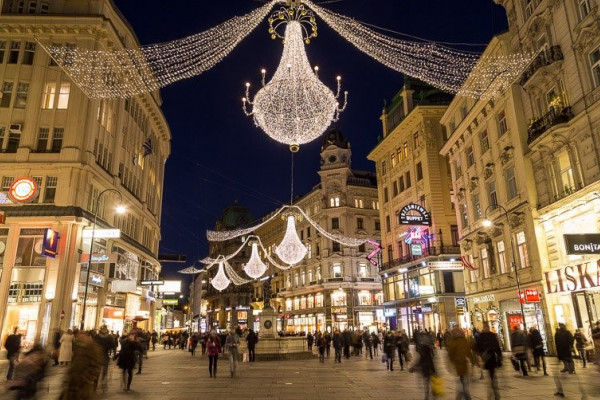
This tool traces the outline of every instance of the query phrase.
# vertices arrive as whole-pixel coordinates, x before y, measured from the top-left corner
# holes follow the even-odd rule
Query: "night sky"
[[[212,228],[224,209],[235,201],[250,208],[256,220],[290,199],[290,153],[286,145],[279,144],[255,127],[253,121],[242,112],[241,103],[247,81],[253,82],[252,95],[260,86],[260,68],[267,68],[267,81],[276,70],[282,51],[281,40],[271,40],[267,32],[268,24],[266,20],[226,58],[212,69],[194,78],[178,82],[162,90],[163,110],[172,131],[172,152],[166,166],[163,206],[161,252],[187,255],[188,263],[165,265],[163,271],[166,278],[190,280],[189,276],[179,275],[176,271],[207,255],[208,247],[205,231]],[[402,75],[380,64],[355,48],[317,19],[319,35],[307,48],[309,62],[320,67],[319,78],[331,88],[335,89],[335,76],[342,75],[343,90],[349,90],[349,105],[336,124],[352,144],[352,168],[374,171],[374,164],[365,158],[382,133],[379,119],[385,99],[390,100],[402,86]],[[486,44],[492,36],[506,30],[505,11],[491,0],[355,0],[331,1],[316,0],[322,6],[365,23],[439,42]],[[246,0],[213,1],[179,0],[114,0],[132,26],[142,45],[173,40],[206,30],[235,16],[245,14],[265,3],[260,1]],[[318,181],[320,139],[301,147],[295,157],[294,195],[306,194]],[[483,51],[483,46],[455,46],[466,50]]]

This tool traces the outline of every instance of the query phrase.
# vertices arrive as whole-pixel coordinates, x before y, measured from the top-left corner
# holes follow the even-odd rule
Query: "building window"
[[[406,185],[406,187],[407,189],[411,187],[412,183],[411,182],[411,176],[410,171],[407,171],[405,175]]]
[[[339,218],[335,217],[333,218],[332,219],[332,229],[339,229]]]
[[[525,238],[525,235],[523,231],[516,233],[517,250],[519,257],[521,268],[529,267],[529,259],[527,246]]]
[[[40,128],[38,133],[38,137],[36,149],[37,152],[46,152],[47,150],[48,143],[49,139],[49,128]]]
[[[517,187],[516,180],[514,172],[514,167],[510,167],[505,170],[505,174],[507,193],[507,200],[510,200],[517,196]]]
[[[35,53],[36,47],[36,43],[34,42],[26,42],[25,45],[23,58],[22,63],[26,65],[32,65],[34,60]]]
[[[339,207],[340,205],[340,198],[338,197],[333,197],[331,198],[330,199],[330,207]]]
[[[397,196],[399,192],[398,189],[398,184],[395,180],[392,185],[392,187],[393,197]],[[404,190],[403,186],[404,186],[402,182],[402,190]]]
[[[375,225],[375,229],[376,231],[380,231],[381,230],[380,225],[380,221],[378,220],[376,220],[374,224]]]
[[[372,209],[375,210],[379,210],[379,202],[374,200],[372,202]]]
[[[364,229],[364,222],[363,218],[357,218],[357,229],[361,229],[360,230]]]
[[[461,216],[462,227],[463,229],[468,226],[468,218],[467,205],[465,204],[460,204],[459,208]]]
[[[47,3],[41,3],[40,8],[40,14],[48,14],[49,12],[49,4]]]
[[[341,244],[336,241],[332,241],[332,252],[341,252]]]
[[[480,133],[481,150],[482,154],[489,150],[489,139],[488,135],[487,130],[485,130]]]
[[[470,145],[467,149],[466,153],[467,157],[467,166],[469,167],[473,165],[474,163],[474,156],[473,147],[471,146]]]
[[[307,227],[306,236],[308,238],[312,237],[311,236],[311,228],[309,227]]]
[[[498,129],[498,136],[501,136],[505,134],[508,130],[508,126],[505,111],[503,110],[498,113],[497,117]]]
[[[600,46],[599,46],[590,54],[589,59],[590,57],[591,71],[593,76],[594,82],[595,87],[600,86]]]
[[[397,158],[396,153],[392,153],[390,157],[391,161],[391,167],[394,168],[397,164]]]
[[[557,155],[557,159],[560,178],[560,190],[561,194],[567,195],[571,193],[575,190],[575,185],[573,175],[573,171],[571,165],[569,154],[567,150],[563,150]]]
[[[305,271],[302,271],[301,274],[301,285],[304,286],[306,285],[306,276]]]
[[[462,167],[460,161],[461,160],[456,160],[455,163],[455,175],[456,179],[462,177]]]
[[[533,13],[538,4],[539,4],[540,0],[523,0],[524,14],[525,20],[527,20]]]
[[[399,188],[400,192],[403,192],[405,189],[405,185],[404,178],[402,175],[399,179],[398,184],[399,182]]]
[[[423,172],[422,163],[420,162],[419,161],[416,165],[416,176],[417,182],[423,179]]]
[[[342,276],[342,269],[341,264],[337,263],[335,264],[333,264],[332,271],[332,277],[335,278],[341,278]]]
[[[297,287],[299,286],[299,274],[297,273],[295,273],[294,278],[294,286]]]
[[[391,231],[390,216],[388,215],[387,214],[385,218],[386,222],[386,232],[390,232]]]
[[[580,19],[584,19],[590,12],[591,8],[589,2],[589,0],[577,0],[578,6],[579,15]]]
[[[54,104],[56,93],[56,83],[46,83],[44,87],[44,92],[42,106],[43,109],[50,109],[54,108]]]
[[[388,188],[386,188],[388,187],[384,188],[384,204],[388,202],[389,201]]]
[[[331,293],[331,300],[332,306],[340,307],[341,306],[345,306],[347,305],[346,300],[346,293],[342,290],[336,290]]]
[[[355,199],[355,207],[358,208],[364,208],[364,203],[363,199]]]
[[[2,91],[2,95],[0,98],[0,107],[5,108],[6,108],[10,107],[12,94],[13,86],[13,82],[11,82],[5,81],[4,83],[3,81]]]
[[[414,149],[421,147],[421,138],[419,134],[419,132],[415,132],[413,137],[413,141]]]
[[[483,248],[480,252],[481,256],[481,260],[483,273],[484,278],[489,278],[490,273],[489,266],[489,262],[487,249]]]
[[[1,65],[4,61],[4,57],[6,50],[6,46],[7,42],[4,40],[0,40],[0,63]]]
[[[61,151],[62,147],[63,140],[64,134],[64,128],[54,128],[53,131],[52,144],[51,148],[51,152],[55,153],[59,153]]]
[[[17,132],[9,132],[9,134],[7,146],[5,152],[8,153],[16,153],[16,152],[18,148],[19,147],[21,134]]]
[[[9,54],[8,63],[11,64],[17,64],[18,62],[21,44],[21,42],[17,41],[12,41],[11,44],[11,49]]]
[[[474,215],[474,220],[476,221],[482,218],[482,212],[480,198],[479,194],[476,194],[472,196],[473,207]]]
[[[1,190],[4,192],[8,192],[11,186],[15,179],[13,176],[3,176],[2,181],[2,186]]]
[[[501,274],[507,273],[508,272],[507,267],[506,254],[504,241],[499,241],[497,244],[497,250],[499,265],[499,269]]]
[[[57,177],[52,177],[50,176],[46,178],[46,184],[44,194],[44,203],[54,203],[57,185]]]
[[[28,13],[31,14],[37,13],[36,12],[37,6],[37,2],[35,1],[29,1],[28,6]]]
[[[364,278],[368,277],[367,272],[367,265],[362,263],[360,264],[359,265],[359,276],[360,278]]]
[[[365,245],[364,243],[358,246],[358,251],[359,253],[363,253],[367,250],[365,250]]]
[[[308,269],[308,274],[307,272],[308,278],[308,282],[311,283],[313,282],[313,274],[312,269]]]
[[[459,238],[458,226],[456,225],[451,225],[450,227],[452,243],[452,246],[458,246]]]
[[[489,205],[493,206],[497,206],[498,204],[496,188],[494,180],[493,182],[489,182],[487,186],[489,198]]]
[[[15,99],[14,107],[17,108],[25,108],[25,107],[27,100],[29,87],[29,83],[19,82],[17,86],[17,91]]]
[[[387,173],[387,168],[386,161],[381,161],[381,174],[384,175]]]
[[[310,244],[308,244],[306,245],[307,249],[307,259],[311,259],[312,257],[312,245]]]
[[[408,143],[406,142],[404,142],[401,148],[398,149],[398,153],[399,161],[402,161],[408,158]]]
[[[69,98],[70,94],[70,83],[68,82],[62,82],[60,86],[60,90],[58,96],[58,100],[56,108],[59,109],[67,109],[68,107]]]

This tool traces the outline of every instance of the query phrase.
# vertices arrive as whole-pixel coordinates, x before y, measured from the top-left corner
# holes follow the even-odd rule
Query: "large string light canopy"
[[[89,98],[124,98],[153,91],[177,81],[199,75],[214,66],[224,58],[269,15],[274,6],[284,0],[273,0],[245,15],[235,17],[206,31],[173,41],[145,46],[135,49],[93,49],[39,42],[40,44],[86,94]],[[270,34],[276,38],[281,36],[277,30],[280,22],[297,22],[301,28],[305,44],[318,33],[310,27],[314,25],[314,17],[308,17],[309,24],[304,23],[310,9],[328,25],[362,52],[392,69],[428,83],[437,88],[463,96],[478,98],[490,98],[513,83],[535,56],[533,52],[515,53],[505,56],[482,56],[477,53],[459,50],[433,42],[403,40],[380,33],[349,17],[332,12],[308,0],[303,0],[301,5],[294,4],[287,10],[288,16],[271,20]],[[297,24],[287,23],[285,34],[297,36]],[[300,16],[304,22],[298,21],[297,11],[302,7],[306,14]],[[287,64],[277,69],[281,76],[285,76]],[[297,39],[283,48],[297,48]],[[257,98],[254,102],[254,119],[260,118],[256,112]],[[327,105],[332,109],[331,97],[327,95]],[[279,80],[276,73],[271,82],[275,85]],[[276,92],[274,87],[263,95]],[[265,104],[269,103],[262,99],[257,105]]]
[[[338,119],[341,112],[345,109],[347,102],[347,92],[344,93],[344,104],[340,106],[339,99],[341,88],[341,77],[337,76],[337,93],[335,94],[319,80],[317,74],[311,67],[305,51],[305,43],[310,43],[310,38],[317,35],[314,14],[301,5],[296,8],[284,8],[275,12],[269,19],[271,38],[281,37],[278,29],[285,24],[285,33],[283,37],[284,49],[279,65],[271,81],[265,84],[265,69],[262,70],[263,86],[251,101],[249,90],[251,84],[246,82],[246,96],[242,99],[244,112],[249,116],[253,116],[255,124],[276,141],[289,145],[292,152],[298,151],[300,145],[320,137],[330,124]],[[252,110],[248,111],[248,105],[252,105]]]

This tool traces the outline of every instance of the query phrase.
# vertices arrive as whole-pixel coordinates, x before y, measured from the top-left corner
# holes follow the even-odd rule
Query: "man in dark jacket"
[[[352,343],[352,336],[351,332],[347,329],[345,329],[342,334],[343,341],[344,355],[345,358],[348,359],[350,358],[350,347]]]
[[[409,360],[408,356],[409,348],[409,339],[404,329],[397,335],[397,348],[401,370],[404,370],[404,362],[408,364]]]
[[[251,329],[250,328],[248,334],[246,338],[248,351],[249,353],[249,362],[254,362],[255,360],[255,348],[256,344],[258,341],[258,337],[255,332]]]
[[[373,359],[373,353],[372,348],[371,337],[367,329],[365,329],[362,334],[362,340],[365,346],[365,354],[366,358],[367,356],[371,359]]]
[[[515,326],[511,334],[510,338],[512,349],[513,355],[520,365],[521,370],[524,376],[528,376],[528,368],[526,368],[527,358],[528,340],[527,335],[519,326]]]
[[[334,349],[335,353],[335,362],[341,363],[342,352],[342,348],[344,343],[344,341],[338,329],[337,331],[337,328],[334,332],[332,339]]]
[[[575,371],[574,364],[572,353],[574,338],[570,331],[567,330],[564,323],[559,323],[559,326],[555,334],[555,343],[557,351],[557,356],[559,360],[563,362],[564,368],[560,372],[568,372],[574,375]]]
[[[485,324],[482,331],[476,340],[476,351],[481,358],[483,363],[483,368],[487,370],[489,374],[491,383],[491,389],[495,400],[500,400],[500,394],[497,379],[495,373],[495,369],[502,366],[502,352],[497,335],[490,330],[489,324]],[[492,396],[488,396],[489,399]]]
[[[13,333],[7,337],[4,345],[7,351],[7,358],[9,362],[9,366],[7,374],[7,381],[12,379],[15,366],[19,353],[21,345],[21,335],[17,333],[19,328],[15,327]]]
[[[531,327],[529,335],[529,344],[532,350],[533,355],[535,364],[537,371],[541,370],[540,369],[540,358],[541,358],[544,375],[547,376],[547,367],[545,359],[544,346],[543,339],[540,333],[536,327]]]

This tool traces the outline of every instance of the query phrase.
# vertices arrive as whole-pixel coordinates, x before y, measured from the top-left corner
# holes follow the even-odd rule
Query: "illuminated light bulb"
[[[228,287],[231,282],[227,277],[223,269],[223,262],[219,262],[219,265],[217,274],[212,278],[211,283],[213,287],[219,291],[222,291]]]
[[[293,215],[287,215],[287,228],[283,239],[280,244],[276,247],[275,252],[282,261],[289,265],[293,265],[298,263],[307,255],[307,249],[300,240],[297,234],[295,226],[295,219]]]
[[[279,67],[270,81],[256,93],[254,99],[250,101],[250,94],[246,89],[246,97],[252,106],[252,111],[248,111],[244,106],[244,112],[248,115],[252,115],[255,123],[259,127],[268,135],[276,141],[289,145],[291,151],[297,151],[300,145],[310,142],[321,136],[331,123],[337,120],[344,109],[347,99],[346,95],[343,107],[339,108],[340,80],[338,80],[337,94],[335,94],[319,80],[308,61],[303,41],[303,28],[300,22],[294,20],[287,22],[285,34],[285,43]]]
[[[242,268],[246,273],[249,277],[256,279],[260,278],[266,271],[268,268],[263,262],[260,258],[258,251],[258,245],[255,241],[252,245],[251,255],[249,260]]]

